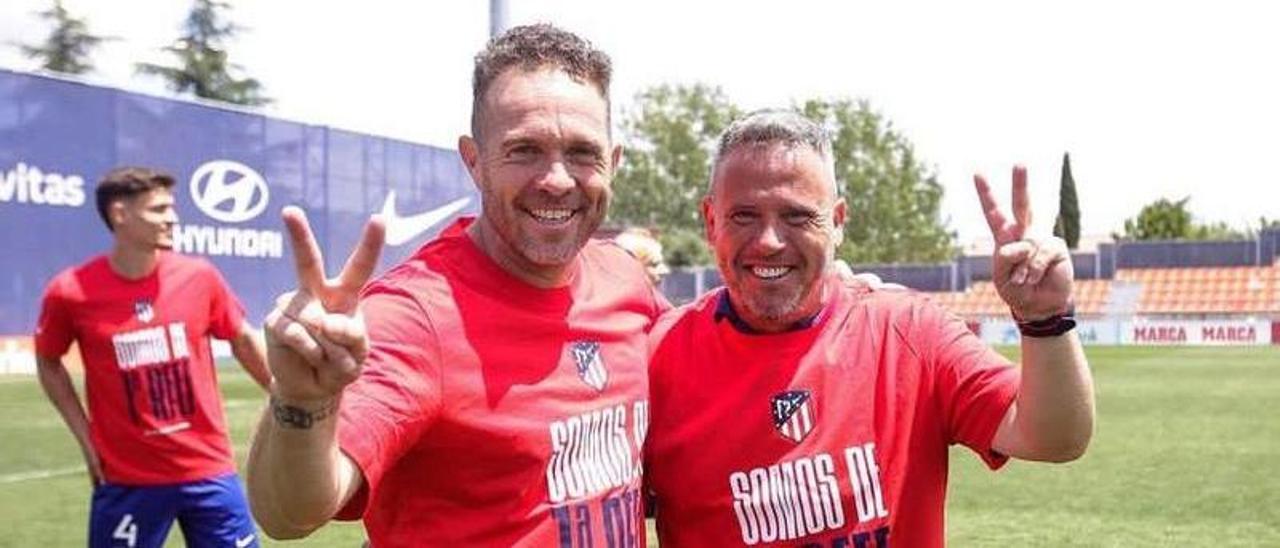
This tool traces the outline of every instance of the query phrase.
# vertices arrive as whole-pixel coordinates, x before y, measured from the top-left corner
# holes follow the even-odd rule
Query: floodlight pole
[[[507,28],[508,23],[507,18],[508,12],[506,0],[490,0],[490,37],[493,38],[503,33]]]

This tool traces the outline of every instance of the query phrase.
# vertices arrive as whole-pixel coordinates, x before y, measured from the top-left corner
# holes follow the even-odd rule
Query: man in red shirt
[[[208,336],[229,340],[234,356],[265,390],[271,382],[260,341],[244,320],[244,311],[217,271],[206,262],[171,253],[173,225],[176,221],[171,176],[144,168],[122,168],[110,172],[96,188],[97,208],[115,241],[111,252],[60,273],[50,282],[44,297],[35,337],[39,381],[80,445],[93,486],[89,546],[161,546],[176,518],[189,544],[256,546],[256,535],[234,467]],[[84,367],[88,409],[87,415],[60,357],[77,341]]]
[[[657,526],[663,546],[775,545],[828,547],[942,547],[948,446],[959,442],[973,450],[993,469],[1011,458],[1062,462],[1081,456],[1091,435],[1093,420],[1092,380],[1070,314],[1072,271],[1065,245],[1058,239],[1038,240],[1025,235],[1030,221],[1024,169],[1014,169],[1014,220],[1004,218],[983,179],[975,182],[996,241],[993,281],[1023,330],[1021,372],[982,343],[961,322],[924,298],[904,291],[880,288],[834,274],[834,253],[849,211],[837,192],[829,137],[822,128],[794,112],[762,111],[733,123],[722,137],[703,209],[706,231],[727,286],[663,317],[651,334],[651,426],[646,448],[646,482],[657,498]]]
[[[647,427],[646,333],[665,306],[639,263],[617,245],[589,240],[609,206],[611,178],[621,153],[609,136],[609,58],[576,36],[545,25],[514,28],[491,42],[475,61],[472,136],[459,138],[459,151],[482,197],[482,215],[461,221],[360,291],[375,266],[384,228],[372,220],[340,276],[326,281],[319,250],[300,210],[285,210],[299,276],[299,291],[284,297],[268,318],[269,362],[276,378],[270,407],[258,427],[247,470],[254,513],[269,536],[302,537],[334,518],[362,518],[373,546],[644,546],[640,498],[640,449]]]

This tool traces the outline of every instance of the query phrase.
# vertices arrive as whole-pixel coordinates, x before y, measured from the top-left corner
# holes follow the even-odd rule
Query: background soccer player
[[[97,209],[115,239],[111,252],[59,273],[49,284],[44,296],[35,341],[40,383],[81,447],[93,486],[89,536],[89,546],[160,547],[176,518],[189,545],[246,547],[258,543],[234,466],[208,336],[229,340],[234,356],[264,390],[271,384],[260,341],[244,319],[244,311],[217,271],[207,262],[170,253],[174,223],[173,177],[147,168],[119,168],[106,175],[96,188]],[[73,342],[78,343],[85,372],[88,413],[83,408],[61,357]]]
[[[1001,214],[984,179],[976,185],[997,244],[993,268],[994,282],[1023,331],[1021,372],[985,345],[959,320],[921,297],[833,275],[833,259],[845,222],[859,222],[837,193],[829,137],[823,129],[795,112],[763,111],[734,122],[721,138],[703,208],[707,234],[727,286],[663,317],[654,331],[651,370],[652,422],[646,449],[647,481],[656,494],[658,529],[663,546],[712,546],[784,543],[809,546],[941,546],[949,444],[961,443],[975,451],[994,469],[1011,457],[1043,461],[1068,461],[1082,455],[1091,436],[1093,419],[1092,379],[1070,316],[1072,271],[1065,245],[1058,239],[1040,240],[1027,236],[1030,218],[1024,169],[1014,170],[1013,220]]]
[[[340,276],[326,281],[319,250],[300,210],[285,211],[299,277],[299,291],[284,297],[268,319],[269,363],[276,377],[271,407],[258,428],[248,466],[250,498],[263,529],[275,537],[303,537],[336,516],[362,517],[373,546],[643,546],[644,523],[640,515],[640,449],[647,423],[646,331],[665,307],[639,263],[616,245],[590,240],[608,208],[611,180],[620,155],[610,136],[608,88],[611,68],[607,57],[578,37],[546,25],[514,28],[491,42],[475,61],[472,136],[459,139],[459,151],[482,197],[482,215],[457,222],[413,255],[359,292],[375,266],[384,228],[372,221]]]

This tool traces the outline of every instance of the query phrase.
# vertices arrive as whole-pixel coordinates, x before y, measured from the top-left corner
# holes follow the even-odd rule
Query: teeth
[[[568,209],[535,209],[530,211],[531,215],[541,221],[562,221],[572,216],[574,210]]]
[[[756,266],[758,267],[752,267],[751,271],[755,276],[766,279],[776,279],[788,273],[792,269],[786,266],[766,267]]]

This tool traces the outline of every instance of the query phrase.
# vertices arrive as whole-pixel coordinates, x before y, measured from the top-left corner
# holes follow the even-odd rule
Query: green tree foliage
[[[50,8],[35,15],[51,24],[50,33],[43,43],[37,46],[29,45],[20,46],[24,55],[39,62],[42,69],[71,74],[81,74],[91,71],[93,67],[89,57],[92,50],[108,39],[90,33],[85,19],[72,16],[64,7],[61,0],[56,0]]]
[[[644,90],[635,97],[634,110],[625,113],[623,123],[624,160],[613,183],[614,199],[610,214],[612,221],[622,224],[654,228],[664,247],[667,263],[674,267],[711,263],[711,254],[705,243],[699,205],[708,181],[708,172],[718,136],[741,111],[729,102],[720,89],[704,85],[684,86],[662,85]]]
[[[611,218],[615,223],[650,227],[659,233],[669,265],[711,264],[711,255],[705,243],[699,205],[706,191],[710,167],[719,134],[743,111],[728,101],[720,89],[703,85],[685,86],[662,85],[640,93],[622,122],[625,159],[613,184],[614,196]],[[934,173],[918,160],[911,144],[864,101],[808,101],[801,106],[802,113],[832,129],[838,182],[851,212],[839,256],[853,263],[934,262],[949,260],[954,256],[954,234],[947,229],[939,214],[943,190]]]
[[[232,23],[223,21],[222,11],[231,9],[227,3],[214,0],[195,0],[183,26],[183,33],[174,44],[164,49],[176,58],[177,66],[167,66],[148,63],[137,63],[136,68],[139,73],[159,76],[167,81],[170,89],[179,93],[192,93],[198,97],[244,105],[262,105],[271,101],[261,94],[262,86],[258,80],[251,78],[236,78],[231,71],[241,71],[240,66],[229,63],[225,43],[231,40],[242,28]]]
[[[1190,196],[1177,201],[1171,201],[1165,198],[1161,198],[1144,206],[1135,218],[1126,219],[1124,223],[1124,231],[1120,238],[1131,240],[1167,240],[1188,238],[1192,231],[1193,221],[1192,216],[1187,207]]]
[[[1124,234],[1112,235],[1119,239],[1143,241],[1156,240],[1220,240],[1243,239],[1248,235],[1222,222],[1203,224],[1196,224],[1188,207],[1190,196],[1174,201],[1162,198],[1144,206],[1136,217],[1124,220]]]
[[[1077,249],[1080,237],[1080,214],[1075,183],[1071,171],[1069,154],[1064,153],[1060,183],[1059,210],[1053,230],[1054,235],[1063,239],[1070,249]]]
[[[941,217],[940,210],[944,190],[937,180],[936,174],[917,157],[912,144],[865,101],[836,100],[832,101],[811,100],[804,103],[801,110],[812,119],[824,124],[832,131],[836,173],[849,213],[845,228],[845,239],[836,254],[850,263],[930,263],[950,260],[955,256],[954,235]]]
[[[1236,229],[1224,222],[1218,220],[1218,222],[1207,224],[1198,224],[1194,226],[1189,239],[1196,240],[1236,240],[1247,239],[1251,237],[1247,232]]]

